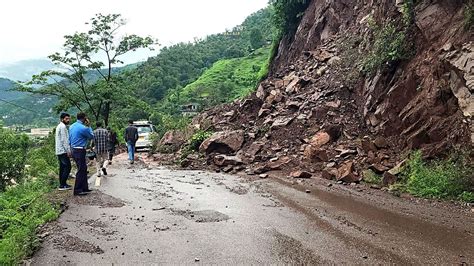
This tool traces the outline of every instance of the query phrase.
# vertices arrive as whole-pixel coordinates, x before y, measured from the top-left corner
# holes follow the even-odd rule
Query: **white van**
[[[139,136],[138,140],[136,144],[136,149],[147,149],[151,148],[153,143],[152,142],[151,135],[152,133],[156,133],[156,129],[154,125],[149,121],[136,121],[132,124],[138,129],[138,136]]]

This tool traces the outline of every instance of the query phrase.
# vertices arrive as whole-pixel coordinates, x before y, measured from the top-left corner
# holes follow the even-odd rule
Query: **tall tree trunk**
[[[109,123],[110,112],[111,110],[110,106],[110,102],[108,101],[105,103],[103,117],[104,115],[104,121],[105,127],[108,127]]]

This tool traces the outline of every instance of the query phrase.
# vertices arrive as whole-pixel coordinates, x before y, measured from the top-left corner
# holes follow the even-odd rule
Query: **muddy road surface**
[[[68,208],[57,221],[42,229],[43,246],[28,263],[32,265],[139,265],[164,264],[371,264],[474,264],[474,215],[469,211],[423,202],[413,202],[382,193],[377,194],[366,190],[315,182],[310,185],[310,190],[298,184],[275,178],[255,179],[201,171],[173,170],[144,163],[129,166],[122,154],[109,169],[109,175],[101,179],[100,186],[94,187],[96,181],[94,175],[89,181],[95,191],[88,196],[70,198]]]

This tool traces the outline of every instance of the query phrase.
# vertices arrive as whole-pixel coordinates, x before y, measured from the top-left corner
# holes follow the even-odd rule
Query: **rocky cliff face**
[[[387,182],[391,182],[398,172],[396,167],[412,149],[422,149],[427,157],[440,156],[460,145],[471,150],[474,139],[474,128],[472,118],[474,111],[474,40],[472,31],[466,30],[463,24],[465,0],[424,0],[414,6],[407,38],[411,44],[409,54],[401,60],[395,60],[381,66],[371,73],[361,74],[361,66],[372,50],[375,42],[373,24],[385,25],[390,22],[400,28],[406,12],[400,3],[389,0],[312,0],[295,34],[286,37],[281,41],[277,55],[272,64],[270,76],[261,83],[256,93],[247,99],[215,108],[201,114],[193,120],[194,127],[203,129],[212,128],[219,133],[200,150],[206,151],[206,146],[214,148],[207,150],[208,164],[223,167],[228,171],[246,169],[248,173],[261,173],[271,170],[290,170],[296,167],[326,178],[337,179],[349,182],[360,180],[362,171],[369,168],[376,172],[384,175]],[[225,142],[230,139],[225,135],[239,135],[238,144]],[[225,159],[219,150],[226,151]]]

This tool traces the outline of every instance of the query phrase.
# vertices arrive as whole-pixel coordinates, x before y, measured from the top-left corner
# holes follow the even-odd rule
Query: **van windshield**
[[[152,132],[152,130],[150,126],[137,126],[138,131],[139,135],[141,133],[148,133]]]

